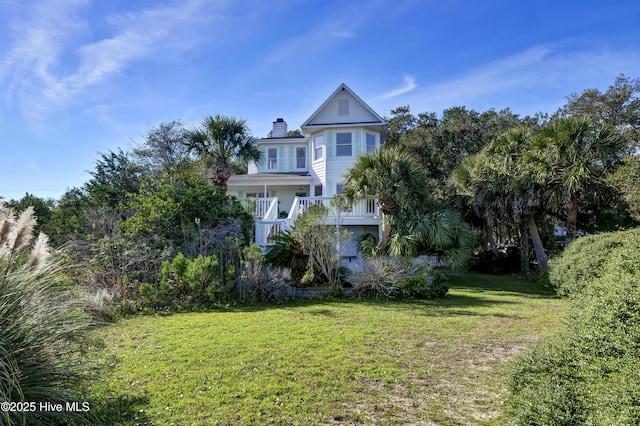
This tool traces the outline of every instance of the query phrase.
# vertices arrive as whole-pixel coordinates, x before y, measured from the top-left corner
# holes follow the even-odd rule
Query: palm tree
[[[413,210],[427,199],[429,184],[428,178],[424,170],[414,158],[394,147],[377,150],[359,157],[352,167],[346,172],[344,185],[342,191],[347,200],[353,201],[369,197],[376,196],[378,206],[382,216],[382,235],[377,247],[386,247],[391,231],[390,217],[400,212]]]
[[[506,205],[505,212],[518,222],[519,228],[528,229],[530,238],[534,248],[539,269],[543,270],[547,268],[547,257],[538,230],[534,215],[536,211],[543,205],[543,191],[541,186],[533,180],[526,169],[523,153],[530,149],[533,136],[532,131],[527,127],[518,127],[505,132],[488,144],[485,150],[485,155],[489,156],[494,163],[495,171],[500,175],[505,185],[499,198]],[[527,244],[523,244],[524,250],[523,261],[524,271],[528,273],[528,261]]]
[[[190,151],[205,159],[208,168],[213,168],[213,174],[212,181],[215,186],[226,188],[228,179],[232,174],[231,164],[235,161],[261,161],[261,152],[255,143],[255,139],[251,136],[245,120],[232,117],[223,116],[219,115],[205,117],[202,127],[187,133],[187,146]]]
[[[485,220],[489,236],[491,232],[490,227],[497,222],[511,222],[515,221],[523,239],[528,229],[534,248],[539,268],[543,271],[547,266],[547,260],[534,216],[535,211],[542,205],[542,188],[532,180],[523,166],[522,157],[531,144],[532,132],[527,126],[509,130],[489,143],[477,155],[467,158],[454,172],[452,176],[454,184],[470,198],[475,212]],[[528,272],[528,260],[527,245],[523,243],[522,260],[523,272]]]
[[[606,173],[612,157],[621,153],[624,146],[624,141],[619,132],[608,126],[595,126],[589,119],[582,117],[568,117],[552,120],[533,141],[532,147],[526,161],[536,181],[546,187],[549,202],[566,212],[566,243],[568,244],[575,240],[579,202],[589,197],[600,198],[610,190],[606,180]]]

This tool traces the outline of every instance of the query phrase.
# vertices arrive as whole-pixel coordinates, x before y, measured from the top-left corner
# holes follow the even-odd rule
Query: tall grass
[[[47,235],[41,234],[34,239],[34,227],[37,222],[31,207],[16,217],[13,212],[0,204],[0,402],[30,402],[36,404],[23,411],[0,411],[0,423],[9,425],[56,424],[63,418],[79,418],[81,414],[66,410],[66,403],[75,401],[73,394],[69,390],[75,378],[72,373],[70,352],[72,347],[69,342],[90,326],[92,321],[85,311],[83,302],[75,296],[65,279],[60,253],[49,249]],[[65,408],[62,412],[39,411],[42,402],[61,403]]]

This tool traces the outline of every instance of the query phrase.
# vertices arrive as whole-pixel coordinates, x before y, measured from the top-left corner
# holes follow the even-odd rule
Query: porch
[[[239,200],[248,211],[253,214],[255,221],[255,243],[264,249],[274,244],[274,237],[283,231],[290,230],[298,217],[312,206],[323,206],[328,213],[326,224],[340,226],[378,226],[381,222],[376,198],[369,198],[341,207],[337,207],[332,203],[333,197],[300,197],[296,196],[293,201],[286,217],[280,217],[278,206],[278,197],[260,198],[245,198]]]

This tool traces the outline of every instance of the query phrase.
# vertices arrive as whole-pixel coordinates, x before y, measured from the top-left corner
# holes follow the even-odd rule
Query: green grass
[[[445,299],[416,302],[307,301],[275,307],[232,309],[202,313],[144,316],[128,319],[99,331],[107,346],[93,352],[88,364],[105,366],[101,380],[90,385],[91,399],[107,401],[93,406],[95,413],[107,415],[106,423],[171,425],[194,424],[465,424],[504,424],[501,409],[507,371],[513,357],[541,337],[555,333],[566,306],[566,301],[558,299],[529,281],[513,278],[470,275],[450,278],[451,290]]]

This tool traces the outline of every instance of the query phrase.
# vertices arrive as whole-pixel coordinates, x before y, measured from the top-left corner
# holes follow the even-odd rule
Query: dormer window
[[[338,115],[349,115],[349,100],[347,99],[340,99],[338,102]]]

